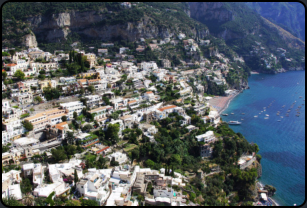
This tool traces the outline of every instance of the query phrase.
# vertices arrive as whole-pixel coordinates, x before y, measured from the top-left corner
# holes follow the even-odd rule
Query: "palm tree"
[[[23,202],[26,206],[33,206],[34,205],[33,202],[34,204],[34,199],[32,195],[28,194],[24,197],[23,198],[22,200]]]

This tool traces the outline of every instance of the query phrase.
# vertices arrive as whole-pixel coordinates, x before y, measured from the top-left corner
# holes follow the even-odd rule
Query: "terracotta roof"
[[[183,99],[180,99],[176,100],[176,102],[181,102],[182,100]]]
[[[13,63],[11,64],[7,64],[6,66],[10,67],[18,65]]]
[[[103,151],[109,148],[109,146],[106,147],[96,152],[96,154],[98,154]]]
[[[93,80],[88,80],[88,82],[95,82],[101,80],[99,79],[91,79]]]
[[[103,106],[98,108],[97,108],[90,111],[88,112],[92,113],[95,112],[106,109],[111,106]]]
[[[129,101],[128,104],[136,103],[138,101],[134,100],[133,101]]]
[[[86,82],[88,80],[86,79],[79,79],[78,81],[82,82]]]
[[[152,94],[154,92],[150,91],[148,92],[145,93],[147,94]]]
[[[56,128],[60,130],[63,130],[65,128],[63,126],[67,124],[67,122],[61,122],[63,123],[56,124],[55,127]]]
[[[178,106],[172,105],[171,106],[167,106],[159,109],[157,110],[163,111],[169,109],[171,109],[176,107]]]

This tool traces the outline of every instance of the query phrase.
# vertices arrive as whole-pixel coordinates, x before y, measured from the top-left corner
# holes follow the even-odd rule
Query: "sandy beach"
[[[227,96],[216,96],[209,100],[209,104],[219,112],[219,114],[227,108],[231,100],[241,92],[237,92],[237,93]]]

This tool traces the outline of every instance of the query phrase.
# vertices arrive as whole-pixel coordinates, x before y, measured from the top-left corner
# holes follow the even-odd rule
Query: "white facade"
[[[85,107],[82,102],[78,101],[74,101],[76,102],[61,103],[60,105],[63,109],[67,109],[69,111],[68,114],[69,118],[73,118],[73,112],[77,112],[78,117],[80,115],[83,108],[85,108]]]
[[[108,156],[110,159],[111,161],[114,157],[114,160],[118,162],[120,164],[121,164],[127,161],[127,155],[119,152],[116,152]]]
[[[211,142],[216,140],[215,136],[214,135],[213,131],[208,131],[204,134],[196,136],[197,141],[199,142],[203,141],[204,142]]]

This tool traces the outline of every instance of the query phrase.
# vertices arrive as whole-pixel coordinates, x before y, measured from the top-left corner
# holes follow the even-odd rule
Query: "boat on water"
[[[261,114],[260,112],[259,114]]]
[[[240,114],[245,115],[245,113],[242,113]]]
[[[266,113],[265,116],[269,117],[268,113],[267,115]]]
[[[284,108],[286,106],[284,105],[281,107]]]
[[[269,117],[265,117],[264,119],[269,119]]]
[[[228,116],[228,114],[221,114],[224,116]]]
[[[283,118],[283,116],[280,116],[280,118]]]
[[[298,114],[295,116],[299,117],[299,114]]]
[[[287,117],[289,117],[289,114],[284,115]]]
[[[253,117],[258,117],[258,115],[256,115]]]
[[[302,98],[302,96],[299,96],[299,98]]]
[[[243,120],[245,119],[240,119]]]
[[[264,111],[266,111],[265,109]]]
[[[233,115],[235,113],[230,113]]]
[[[302,105],[304,105],[303,103]]]
[[[279,122],[282,120],[277,120]]]
[[[238,125],[242,123],[238,121],[237,121],[229,121],[228,124],[233,125]]]
[[[263,112],[262,110],[261,112]]]
[[[276,115],[280,115],[278,112]]]

